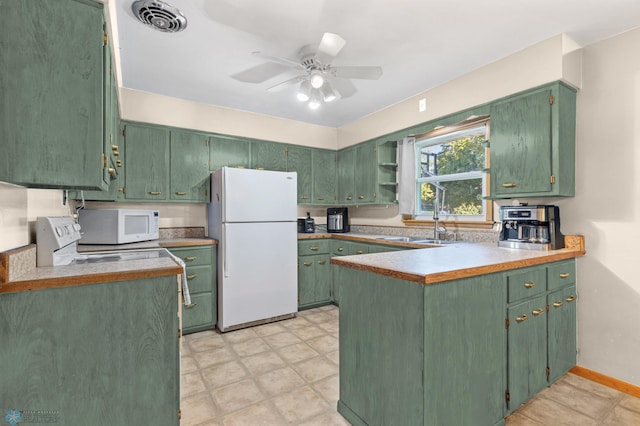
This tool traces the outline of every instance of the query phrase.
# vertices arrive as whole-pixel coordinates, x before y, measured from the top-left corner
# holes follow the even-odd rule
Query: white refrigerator
[[[297,311],[297,174],[293,172],[283,172],[223,167],[211,175],[211,202],[208,206],[208,235],[218,240],[218,316],[217,325],[222,332],[293,316]]]

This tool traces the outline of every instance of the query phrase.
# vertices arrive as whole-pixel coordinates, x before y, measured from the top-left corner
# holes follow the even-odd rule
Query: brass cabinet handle
[[[344,251],[344,248],[340,247],[336,249],[338,250],[337,251],[341,252]]]
[[[322,260],[317,262],[319,263],[317,264],[324,265],[326,264],[326,261],[324,260]]]
[[[116,170],[115,169],[110,167],[109,169],[108,167],[108,172],[110,175],[114,175],[116,174]]]
[[[162,193],[159,191],[149,191],[148,194],[151,195],[159,195]]]
[[[116,163],[116,164],[118,167],[122,167],[122,162],[121,160],[117,160]]]
[[[184,304],[184,308],[187,309],[191,309],[197,305],[196,303],[192,303],[190,304]]]
[[[197,259],[197,256],[189,256],[184,258],[184,261],[193,261]]]
[[[256,170],[266,170],[262,167],[257,167]]]
[[[119,151],[116,150],[115,152],[114,150],[112,154],[115,156],[119,156]]]
[[[536,283],[534,282],[526,282],[525,284],[524,282],[524,287],[528,289],[532,288],[536,286]]]
[[[317,201],[318,200],[322,201],[326,199],[323,197],[317,197]]]
[[[560,272],[559,277],[563,279],[566,278],[570,277],[570,273],[561,273]]]
[[[356,254],[362,254],[365,253],[361,250],[358,250],[357,249]]]
[[[575,300],[575,296],[571,295],[573,296],[568,297],[565,299],[567,303],[568,301],[569,303],[574,301]]]
[[[300,196],[300,199],[307,200],[305,199],[309,199],[309,197],[305,195],[306,196]]]
[[[313,251],[318,251],[319,249],[319,247],[315,246],[310,247],[310,250]]]
[[[562,306],[563,304],[563,302],[561,301],[556,301],[558,302],[554,302],[553,305],[553,306],[557,308]]]
[[[308,267],[312,265],[312,262],[304,262],[303,265]]]
[[[359,195],[358,198],[359,199],[363,199],[366,198],[362,195]]]
[[[500,185],[504,188],[513,188],[517,186],[517,184],[513,182],[509,182],[511,183],[504,183]]]
[[[531,311],[533,312],[531,313],[535,316],[537,316],[543,313],[544,313],[544,309],[542,308],[540,308],[536,310]]]
[[[174,193],[177,195],[187,195],[187,192],[183,192],[179,191]]]
[[[519,322],[523,322],[527,320],[528,318],[526,314],[524,314],[520,317],[516,317],[516,321]]]
[[[352,196],[348,196],[347,198],[346,196],[346,200],[352,200]]]
[[[113,151],[118,151],[119,147],[116,145],[111,145],[112,152]]]
[[[190,280],[191,280],[197,277],[197,274],[193,274],[191,275],[187,275],[187,279]]]

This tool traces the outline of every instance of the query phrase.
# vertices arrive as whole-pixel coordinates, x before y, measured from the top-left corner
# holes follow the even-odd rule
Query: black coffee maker
[[[327,232],[332,233],[345,233],[350,231],[348,220],[348,208],[344,207],[337,208],[327,208]]]
[[[305,218],[301,218],[297,219],[297,229],[298,233],[314,233],[315,231],[315,223],[314,219],[310,217],[310,213],[308,211],[307,213],[307,217]]]
[[[558,206],[550,205],[522,205],[520,206],[501,206],[500,211],[500,216],[502,227],[499,236],[498,246],[502,247],[532,249],[537,250],[553,250],[565,247],[564,235],[560,231],[560,216]]]

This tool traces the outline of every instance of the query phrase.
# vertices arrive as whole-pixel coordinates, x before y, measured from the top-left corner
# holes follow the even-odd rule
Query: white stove
[[[76,243],[81,237],[81,227],[71,216],[64,216],[62,217],[38,217],[36,221],[37,257],[37,267],[48,266],[68,265],[78,256]]]

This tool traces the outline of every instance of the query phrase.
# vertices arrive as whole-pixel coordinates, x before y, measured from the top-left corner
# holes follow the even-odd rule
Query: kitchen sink
[[[460,241],[442,240],[419,238],[421,237],[412,237],[392,236],[387,237],[378,237],[375,239],[379,240],[399,242],[407,242],[419,244],[423,244],[446,245],[450,244],[463,243]]]

